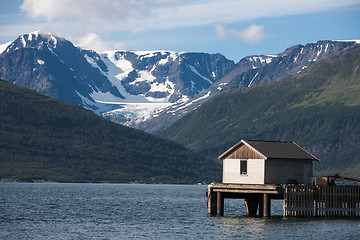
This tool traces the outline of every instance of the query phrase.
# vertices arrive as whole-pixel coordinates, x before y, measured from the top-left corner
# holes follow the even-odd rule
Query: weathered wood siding
[[[226,157],[228,159],[262,159],[263,157],[254,151],[250,148],[245,145],[241,145],[238,149],[235,150]]]
[[[272,160],[274,159],[265,161],[265,184],[279,184],[296,183],[309,185],[311,184],[312,170],[312,161],[283,160]]]
[[[223,183],[229,183],[250,184],[264,184],[264,175],[265,159],[223,159]],[[247,175],[240,174],[240,160],[247,160]]]

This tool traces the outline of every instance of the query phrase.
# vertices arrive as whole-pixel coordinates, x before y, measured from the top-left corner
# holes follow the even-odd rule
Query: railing
[[[284,217],[317,217],[338,218],[343,217],[356,218],[360,218],[360,186],[315,186],[293,185],[283,185],[284,191]]]

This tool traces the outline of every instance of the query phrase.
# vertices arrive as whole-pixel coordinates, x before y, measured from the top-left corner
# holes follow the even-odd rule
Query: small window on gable
[[[240,174],[243,175],[247,175],[247,160],[241,160],[240,163]]]

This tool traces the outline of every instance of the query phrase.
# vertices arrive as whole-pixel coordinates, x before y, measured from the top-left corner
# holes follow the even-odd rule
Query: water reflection
[[[221,225],[223,231],[225,235],[228,235],[235,236],[240,233],[241,236],[254,235],[258,236],[263,236],[264,232],[264,227],[266,220],[266,219],[258,217],[251,217],[244,216],[240,217],[222,217],[221,220],[222,224]]]
[[[271,213],[272,217],[252,216],[247,216],[245,204],[243,199],[224,199],[224,217],[216,217],[216,221],[225,239],[228,238],[251,239],[266,239],[270,238],[268,230],[270,227],[274,232],[274,229],[278,229],[279,232],[282,225],[286,219],[282,217],[283,213],[283,200],[271,200]]]
[[[244,199],[224,199],[224,216],[234,216],[232,217],[241,216],[245,216],[246,214],[246,210],[245,203]],[[283,216],[283,200],[278,200],[272,199],[271,202],[271,216]]]

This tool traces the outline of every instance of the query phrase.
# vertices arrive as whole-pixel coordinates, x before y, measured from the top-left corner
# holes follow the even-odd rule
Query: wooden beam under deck
[[[270,203],[270,199],[283,199],[283,187],[271,184],[226,184],[218,183],[209,185],[207,190],[208,202],[208,206],[209,214],[223,215],[223,198],[232,198],[245,199],[247,207],[248,214],[256,214],[257,208],[261,204],[263,204],[259,208],[259,213],[263,213],[265,216],[269,216]],[[267,200],[265,201],[261,201],[264,196]],[[261,211],[265,208],[266,211]],[[216,207],[213,205],[216,204]]]
[[[208,186],[208,192],[216,192],[233,193],[237,193],[262,194],[264,193],[269,194],[273,194],[277,195],[279,194],[283,195],[283,189],[281,186],[270,184],[213,184]]]

